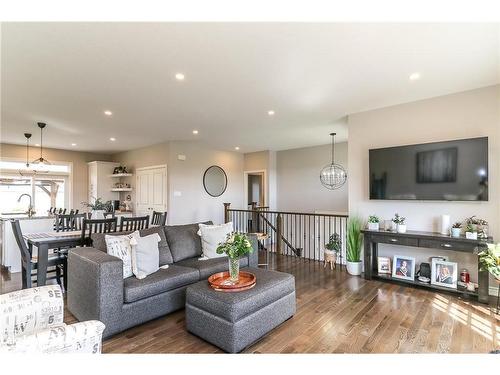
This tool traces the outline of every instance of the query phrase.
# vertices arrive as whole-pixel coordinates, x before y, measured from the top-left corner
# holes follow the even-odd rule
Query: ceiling
[[[171,140],[201,140],[218,148],[232,150],[238,145],[241,152],[295,148],[330,143],[329,132],[337,131],[339,141],[347,139],[346,115],[357,112],[500,83],[500,49],[499,24],[412,24],[212,23],[4,23],[2,27],[1,74],[2,103],[0,142],[24,144],[23,132],[31,130],[38,141],[37,121],[47,122],[43,145],[56,148],[113,153]],[[408,77],[415,72],[420,72],[421,79],[412,82]],[[176,80],[175,73],[184,73],[184,81]],[[103,115],[105,110],[113,111],[113,116]],[[268,116],[269,110],[275,110],[275,116]]]

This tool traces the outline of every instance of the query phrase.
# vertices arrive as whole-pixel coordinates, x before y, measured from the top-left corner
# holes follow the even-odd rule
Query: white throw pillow
[[[229,222],[221,225],[213,225],[199,224],[199,229],[198,234],[201,238],[202,245],[203,259],[210,258],[222,257],[226,254],[217,254],[216,250],[220,243],[225,242],[227,238],[227,235],[233,232],[233,222]]]
[[[131,256],[131,246],[130,241],[132,237],[131,235],[120,235],[116,236],[110,235],[105,235],[105,239],[107,251],[107,253],[113,256],[117,257],[122,260],[123,264],[123,278],[127,278],[133,275],[132,269]]]
[[[156,233],[142,237],[138,231],[132,233],[131,245],[132,249],[132,273],[139,279],[143,279],[147,276],[158,271],[159,267],[159,251],[158,244],[161,240],[160,236]]]

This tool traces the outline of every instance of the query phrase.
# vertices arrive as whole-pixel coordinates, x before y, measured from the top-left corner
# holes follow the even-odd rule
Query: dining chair
[[[91,235],[94,233],[109,233],[116,232],[117,226],[117,219],[115,216],[114,218],[96,219],[88,219],[84,218],[82,223],[81,246],[91,246],[92,244]]]
[[[83,213],[79,214],[72,213],[74,214],[56,214],[55,224],[55,228],[56,232],[63,231],[78,231],[82,229],[83,223],[83,219],[87,216]]]
[[[166,223],[167,211],[163,212],[161,212],[153,211],[153,213],[151,217],[151,225],[153,225],[164,226]]]
[[[21,228],[18,220],[11,220],[12,230],[21,255],[22,277],[22,289],[32,288],[32,282],[36,282],[37,270],[38,266],[37,257],[33,257],[31,250],[28,247],[23,236]],[[57,283],[61,286],[61,275],[64,279],[64,284],[66,285],[67,256],[55,252],[54,254],[49,255],[47,264],[48,268],[53,268],[47,271],[47,274],[55,274],[55,276],[47,277],[47,280],[56,279]]]
[[[145,215],[147,216],[135,217],[122,217],[120,224],[120,232],[125,231],[133,231],[145,229],[149,227],[149,216]]]

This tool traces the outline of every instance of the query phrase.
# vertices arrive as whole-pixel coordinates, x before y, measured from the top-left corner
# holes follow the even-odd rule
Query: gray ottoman
[[[254,268],[248,268],[244,271],[255,273],[257,280],[256,286],[246,291],[235,293],[216,292],[209,285],[207,281],[201,281],[188,287],[186,293],[186,309],[185,313],[187,330],[226,351],[232,353],[239,352],[258,340],[279,325],[294,315],[296,310],[295,291],[295,280],[293,275],[285,273]]]

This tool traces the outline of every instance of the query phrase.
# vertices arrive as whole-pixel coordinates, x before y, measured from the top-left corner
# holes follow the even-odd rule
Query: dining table
[[[54,232],[43,232],[24,234],[23,236],[27,242],[30,253],[33,254],[33,247],[37,247],[38,253],[37,258],[38,262],[37,269],[37,285],[40,286],[46,285],[47,275],[47,267],[49,251],[51,249],[56,249],[65,247],[72,248],[79,246],[81,243],[82,230],[78,231]]]

